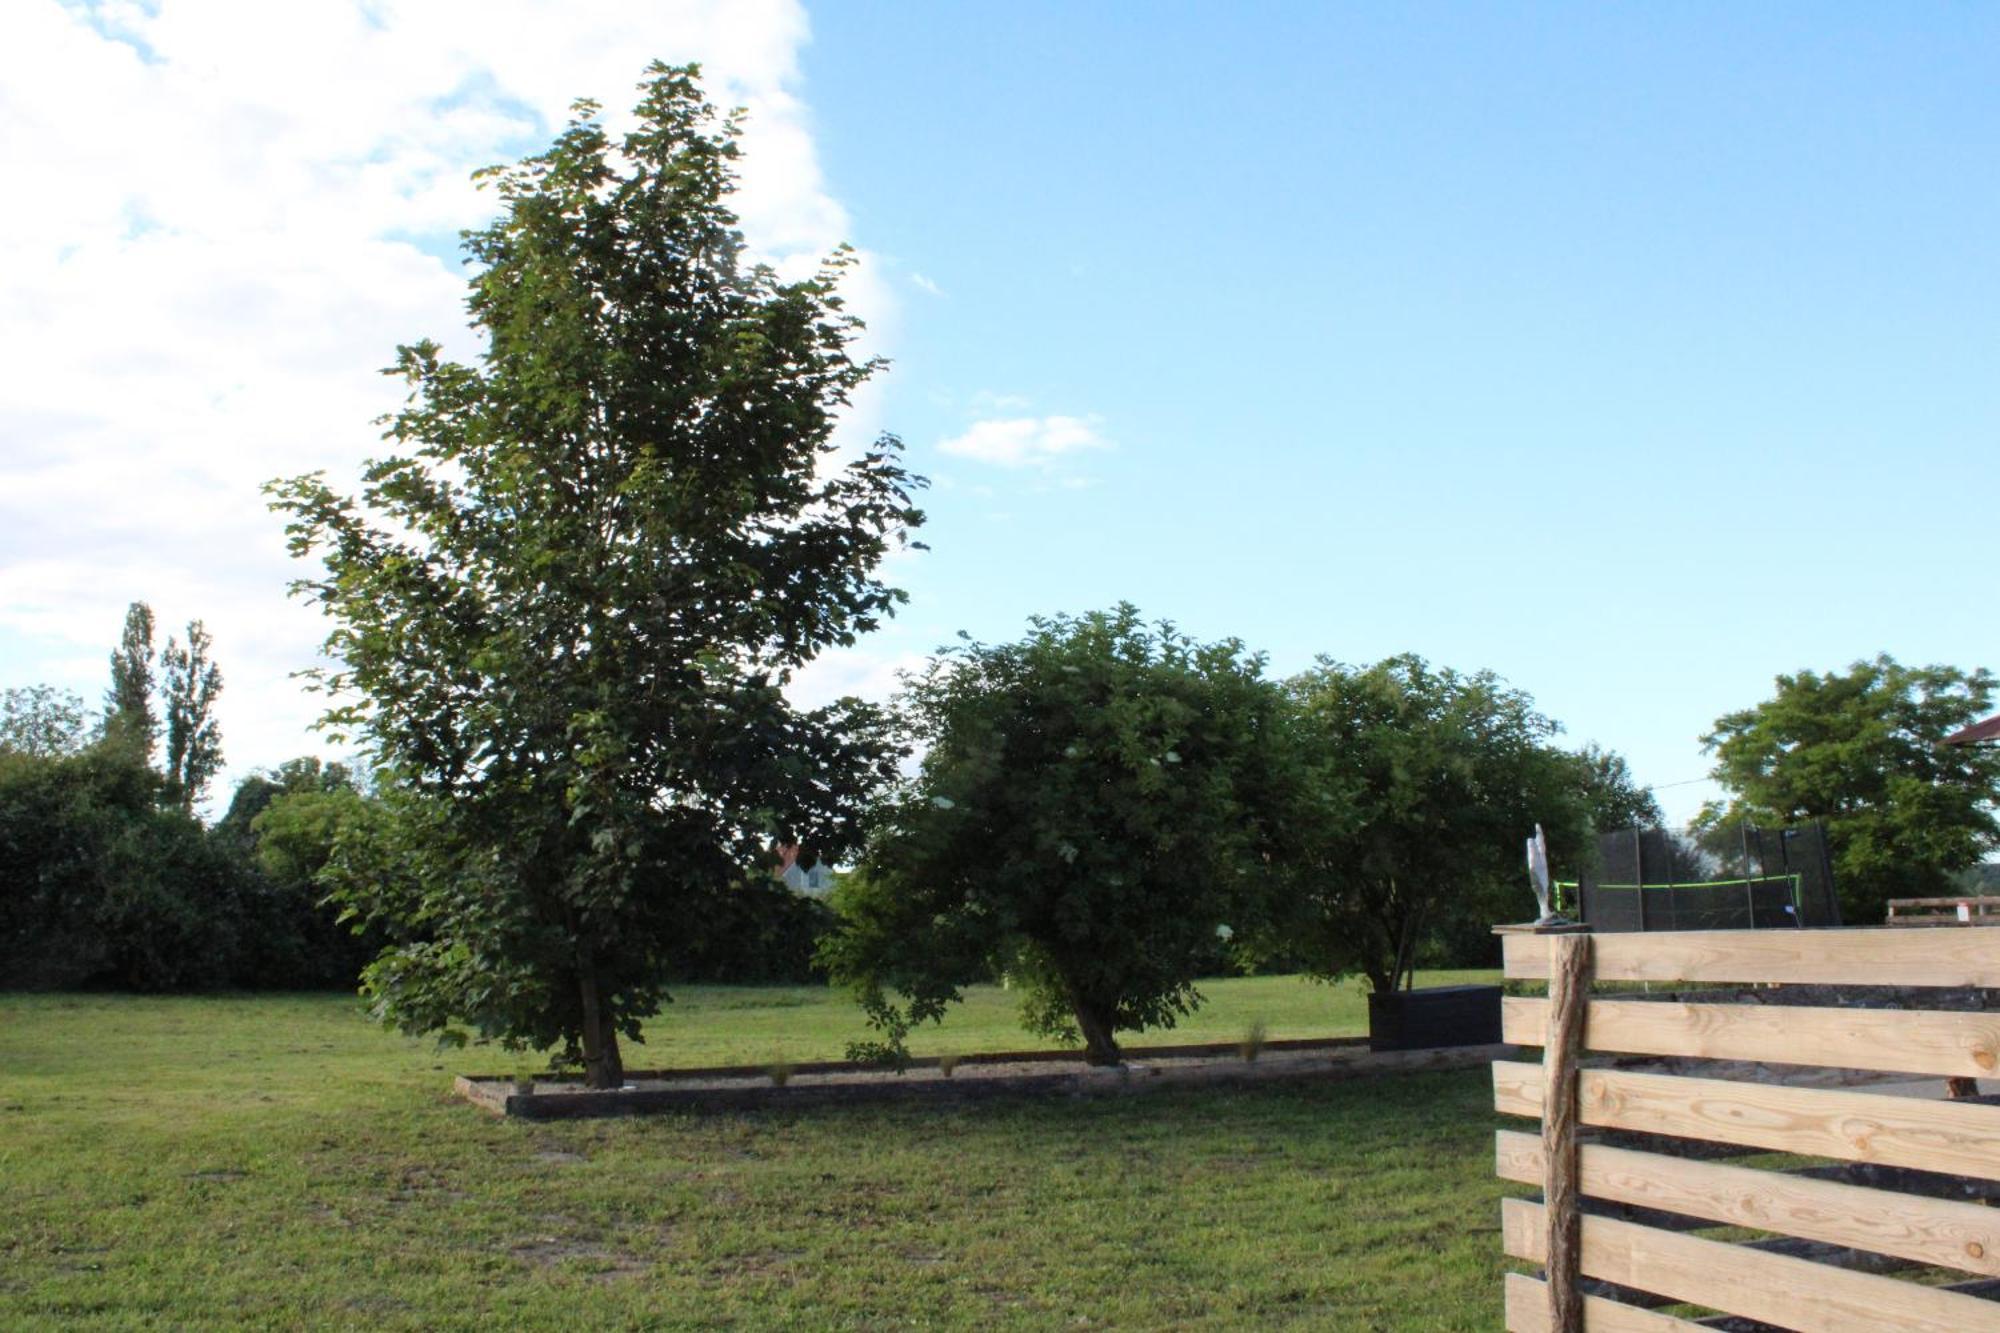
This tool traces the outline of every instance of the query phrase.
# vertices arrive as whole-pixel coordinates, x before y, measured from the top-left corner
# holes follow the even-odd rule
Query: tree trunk
[[[1414,971],[1414,959],[1418,938],[1418,926],[1419,912],[1413,908],[1399,924],[1399,938],[1396,957],[1396,985],[1392,985],[1392,989],[1400,988],[1406,990],[1413,989]]]
[[[1084,1039],[1086,1063],[1093,1066],[1115,1066],[1122,1062],[1110,1017],[1105,1010],[1081,994],[1075,987],[1070,986],[1071,1006]]]
[[[1086,1005],[1079,1008],[1076,1016],[1085,1041],[1085,1063],[1095,1066],[1115,1066],[1121,1063],[1121,1054],[1115,1039],[1112,1026],[1094,1006]]]
[[[614,1090],[622,1086],[624,1079],[622,1061],[615,1028],[602,1006],[599,983],[592,954],[586,946],[579,949],[578,977],[582,1014],[582,1035],[587,1087],[596,1090]]]

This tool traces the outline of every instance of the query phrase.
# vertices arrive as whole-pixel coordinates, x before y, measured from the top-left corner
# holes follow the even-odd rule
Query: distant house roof
[[[2000,740],[2000,713],[1971,725],[1945,738],[1943,743],[1953,745],[1968,745],[1987,741]]]

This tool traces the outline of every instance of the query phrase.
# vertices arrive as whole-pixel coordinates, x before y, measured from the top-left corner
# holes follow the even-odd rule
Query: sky
[[[1699,739],[1720,715],[1770,696],[1775,675],[1873,657],[2000,668],[2000,630],[1985,604],[1999,552],[1985,504],[2000,490],[2000,10],[1973,6],[783,3],[775,0],[564,6],[517,0],[169,0],[89,4],[11,0],[0,22],[0,431],[0,686],[50,682],[99,702],[125,605],[148,600],[167,632],[201,617],[223,672],[224,782],[324,746],[308,729],[319,704],[289,674],[312,663],[327,626],[284,591],[294,568],[258,484],[318,468],[351,486],[378,441],[394,345],[430,336],[471,357],[455,236],[491,215],[468,173],[544,145],[580,95],[621,114],[648,59],[703,61],[712,97],[750,112],[740,212],[752,248],[794,273],[845,240],[863,256],[848,291],[886,368],[841,428],[850,442],[893,431],[930,483],[923,551],[891,566],[912,601],[891,627],[809,669],[796,695],[875,694],[960,629],[989,642],[1018,636],[1029,616],[1131,603],[1201,639],[1238,637],[1285,675],[1323,655],[1358,664],[1408,650],[1461,670],[1494,669],[1583,742],[1620,750],[1677,821],[1716,793]]]

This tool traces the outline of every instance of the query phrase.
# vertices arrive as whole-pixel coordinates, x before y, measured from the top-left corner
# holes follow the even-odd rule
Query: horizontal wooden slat
[[[1772,982],[1801,984],[2000,987],[2000,933],[1979,930],[1923,931],[1883,927],[1858,929],[1608,933],[1593,936],[1593,974],[1598,981],[1649,981]],[[1547,979],[1548,940],[1525,933],[1502,936],[1506,976],[1510,979]]]
[[[2000,919],[1990,915],[1977,915],[1966,921],[1961,921],[1954,915],[1930,915],[1917,917],[1891,917],[1886,924],[1896,927],[1987,927],[2000,926]]]
[[[1906,907],[1955,907],[1959,905],[1965,905],[1975,910],[2000,910],[2000,897],[1986,896],[1948,896],[1940,897],[1897,899],[1888,900],[1889,911],[1893,914]]]
[[[1583,1299],[1585,1333],[1703,1333],[1700,1325],[1672,1316],[1602,1298],[1586,1295]],[[1551,1328],[1546,1287],[1542,1280],[1519,1273],[1508,1273],[1505,1282],[1505,1326],[1509,1333],[1546,1333]]]
[[[1841,1090],[1793,1087],[1613,1070],[1583,1070],[1579,1075],[1579,1114],[1584,1125],[1676,1136],[1843,1160],[1869,1162],[2000,1180],[2000,1107]],[[1542,1101],[1542,1068],[1536,1064],[1498,1060],[1493,1065],[1496,1109],[1507,1114],[1540,1117]]]
[[[1989,1276],[2000,1276],[2000,1213],[1987,1207],[1950,1200],[1920,1197],[1769,1171],[1705,1162],[1586,1143],[1580,1153],[1581,1189],[1585,1195],[1723,1223],[1760,1229]],[[1538,1136],[1503,1130],[1496,1135],[1496,1167],[1499,1177],[1532,1185],[1541,1182],[1543,1157]]]
[[[2000,1330],[2000,1304],[1895,1278],[1842,1269],[1802,1259],[1598,1217],[1582,1219],[1582,1270],[1587,1276],[1804,1333],[1852,1333],[1856,1330],[1882,1330],[1888,1333],[1968,1333],[1972,1330]],[[1515,1199],[1503,1200],[1503,1239],[1509,1256],[1540,1263],[1545,1231],[1542,1205]]]
[[[2000,1065],[2000,1013],[1599,1000],[1588,1005],[1584,1043],[1591,1050],[1782,1063],[1973,1078],[1992,1076]],[[1510,997],[1503,1001],[1503,1041],[1538,1046],[1545,1040],[1548,1000]]]

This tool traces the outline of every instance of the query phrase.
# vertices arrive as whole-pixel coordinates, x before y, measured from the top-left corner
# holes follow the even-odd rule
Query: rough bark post
[[[1580,1289],[1581,1229],[1578,1157],[1578,1058],[1583,1047],[1585,1013],[1588,996],[1591,938],[1588,934],[1563,934],[1550,936],[1549,1024],[1544,1049],[1544,1100],[1542,1120],[1542,1143],[1545,1163],[1544,1200],[1548,1232],[1545,1271],[1552,1333],[1583,1333],[1582,1294]]]

